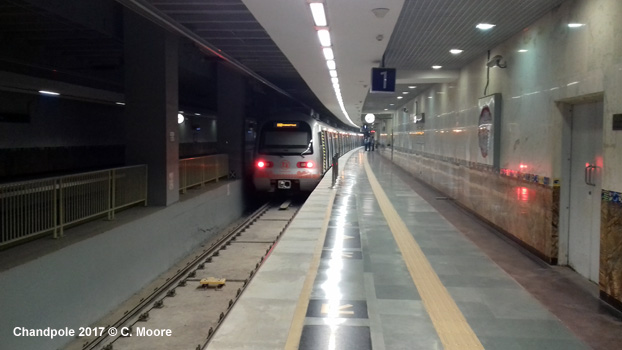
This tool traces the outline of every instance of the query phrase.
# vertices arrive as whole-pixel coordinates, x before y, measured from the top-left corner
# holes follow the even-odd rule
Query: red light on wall
[[[529,200],[529,192],[528,188],[524,187],[518,187],[516,190],[517,195],[517,199],[525,202]]]

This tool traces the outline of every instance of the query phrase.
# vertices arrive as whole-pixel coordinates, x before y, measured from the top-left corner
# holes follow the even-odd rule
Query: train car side
[[[331,128],[327,125],[305,115],[293,114],[273,118],[263,123],[260,130],[255,151],[253,182],[256,190],[262,192],[272,192],[280,190],[309,192],[315,188],[326,171],[330,168],[332,156],[338,153],[341,154],[361,144],[358,135],[338,131]]]

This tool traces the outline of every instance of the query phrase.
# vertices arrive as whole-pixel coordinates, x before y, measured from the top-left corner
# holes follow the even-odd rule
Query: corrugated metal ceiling
[[[446,69],[459,69],[479,57],[485,57],[486,51],[498,45],[524,29],[565,0],[415,0],[406,0],[386,52],[385,61],[386,66],[409,70],[430,69],[432,65],[441,65]],[[479,23],[497,24],[491,31],[481,31],[474,26]],[[448,52],[453,48],[465,50],[461,55],[453,55]]]

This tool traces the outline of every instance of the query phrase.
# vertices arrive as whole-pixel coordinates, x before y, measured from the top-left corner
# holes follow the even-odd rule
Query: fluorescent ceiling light
[[[480,24],[476,25],[476,28],[483,30],[488,30],[496,26],[497,25],[486,23],[478,23]]]
[[[195,113],[194,115],[198,116],[202,115],[200,113]]]
[[[392,106],[396,105],[393,103],[388,104],[391,106]]]
[[[332,48],[328,47],[324,47],[326,48],[323,48],[323,52],[326,60],[330,60],[334,59],[334,54]]]
[[[520,49],[522,50],[518,50],[518,52],[522,53],[527,52],[529,51],[525,49]]]
[[[570,23],[569,22],[568,27],[572,28],[576,28],[584,26],[586,24],[578,23]]]
[[[451,49],[449,52],[455,55],[459,54],[463,52],[463,50],[459,49]]]
[[[327,47],[331,46],[331,40],[329,31],[326,29],[321,29],[317,31],[318,35],[318,37],[322,46]]]
[[[57,96],[60,95],[60,94],[56,92],[43,90],[39,90],[38,92],[42,94],[49,95]]]
[[[439,65],[435,65],[431,67],[434,69],[440,69],[443,67]]]
[[[325,28],[317,30],[320,43],[323,48],[323,52],[325,57],[335,92],[338,101],[343,114],[352,125],[359,127],[358,125],[351,120],[344,106],[340,88],[337,77],[336,67],[336,63],[334,60],[334,53],[331,47],[331,40],[329,31]],[[327,22],[324,5],[322,2],[314,1],[309,4],[316,27],[327,27]]]
[[[397,96],[397,99],[403,99],[403,96]]]
[[[115,102],[115,104],[120,105],[125,105],[125,103],[121,102]]]
[[[310,3],[310,7],[314,21],[316,26],[320,26],[322,27],[327,25],[327,22],[323,3],[315,2],[314,3]]]
[[[415,86],[408,86],[409,89],[413,89],[417,87]]]
[[[409,92],[408,91],[404,91],[404,92],[401,93],[403,94],[408,94]]]

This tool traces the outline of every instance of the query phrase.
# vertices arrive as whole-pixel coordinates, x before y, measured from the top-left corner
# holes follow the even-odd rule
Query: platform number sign
[[[396,68],[372,68],[372,84],[370,92],[372,93],[393,92],[395,91],[396,73]]]

